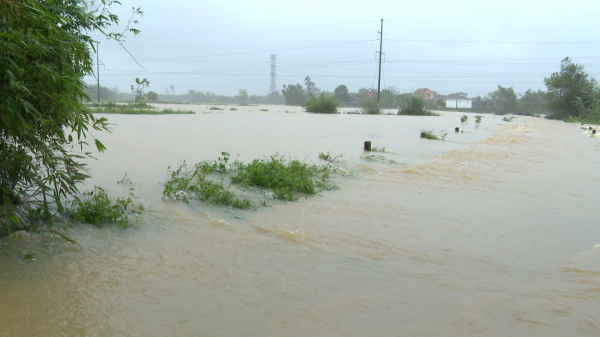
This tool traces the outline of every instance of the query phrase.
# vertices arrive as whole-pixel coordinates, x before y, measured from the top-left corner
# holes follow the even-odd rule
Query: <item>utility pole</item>
[[[381,75],[381,71],[382,51],[382,45],[383,25],[383,19],[381,19],[381,30],[379,31],[380,35],[380,41],[379,60],[379,67],[378,86],[378,95],[377,97],[378,101],[378,106],[379,108],[380,94],[380,89]]]
[[[99,44],[98,42],[96,50],[97,56],[97,99],[99,105],[100,103],[100,83],[99,76],[100,78],[99,67]]]

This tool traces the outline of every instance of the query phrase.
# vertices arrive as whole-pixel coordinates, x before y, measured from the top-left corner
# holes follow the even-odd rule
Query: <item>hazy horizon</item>
[[[125,45],[135,60],[121,46],[98,35],[93,36],[99,41],[100,85],[128,92],[136,77],[150,80],[149,90],[164,94],[167,87],[175,85],[175,94],[183,94],[190,90],[233,96],[245,88],[249,94],[267,95],[270,82],[270,54],[277,55],[277,90],[281,91],[283,85],[301,83],[308,75],[320,90],[332,91],[340,84],[346,85],[352,93],[364,87],[377,89],[379,34],[383,17],[383,54],[381,89],[395,87],[402,93],[426,87],[443,95],[463,91],[470,97],[486,95],[501,85],[522,93],[529,89],[546,89],[542,80],[560,69],[560,61],[566,57],[584,66],[587,73],[596,78],[599,74],[598,41],[590,41],[586,34],[594,31],[598,11],[600,2],[575,0],[566,9],[563,2],[548,1],[542,6],[532,1],[489,1],[483,6],[474,1],[431,1],[429,6],[383,1],[373,4],[355,1],[336,1],[318,2],[309,0],[294,4],[271,1],[245,2],[241,1],[203,2],[181,0],[167,3],[159,1],[127,2],[114,10],[120,16],[122,27],[129,19],[132,6],[141,6],[144,16],[136,18],[141,35],[127,38]],[[94,85],[97,79],[88,75],[86,82]]]

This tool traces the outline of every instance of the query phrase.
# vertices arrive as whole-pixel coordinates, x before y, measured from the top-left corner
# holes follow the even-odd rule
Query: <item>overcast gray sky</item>
[[[500,85],[514,88],[517,93],[523,93],[528,89],[545,89],[543,79],[559,69],[561,60],[568,56],[584,66],[589,74],[600,80],[599,0],[500,1],[442,0],[423,1],[385,0],[379,1],[333,0],[275,1],[121,0],[124,5],[114,11],[126,22],[132,6],[140,6],[145,15],[138,18],[141,35],[127,39],[125,46],[146,70],[139,66],[118,44],[95,35],[100,42],[99,52],[101,85],[129,91],[137,76],[151,81],[149,89],[163,95],[169,85],[175,85],[175,94],[182,94],[192,90],[235,96],[239,89],[246,89],[251,94],[268,94],[270,79],[270,54],[277,54],[277,89],[281,91],[283,84],[302,83],[307,75],[323,90],[331,91],[343,83],[353,92],[361,88],[377,88],[377,72],[380,23],[383,18],[383,41],[382,88],[395,87],[401,92],[411,92],[423,86],[445,95],[463,90],[471,97],[488,94]],[[88,84],[97,82],[93,77],[86,77]]]

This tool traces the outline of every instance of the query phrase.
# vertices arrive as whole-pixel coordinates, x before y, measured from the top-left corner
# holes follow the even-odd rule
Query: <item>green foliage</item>
[[[334,89],[334,98],[340,102],[348,102],[350,101],[349,92],[347,86],[343,85],[340,85]]]
[[[508,117],[504,116],[502,120],[506,122],[511,122],[514,118],[514,116]]]
[[[498,85],[498,89],[492,93],[492,98],[497,100],[497,105],[496,112],[500,114],[513,113],[517,112],[517,96],[514,91],[512,87],[508,88],[503,87]]]
[[[318,188],[330,190],[337,187],[329,181],[330,169],[326,166],[311,165],[297,160],[287,160],[276,155],[272,156],[268,159],[256,159],[252,163],[246,164],[236,161],[229,166],[229,156],[228,152],[222,152],[223,157],[213,161],[204,161],[189,168],[184,161],[177,169],[171,173],[171,179],[164,184],[163,199],[174,199],[189,202],[189,199],[195,199],[218,205],[228,205],[238,208],[250,208],[254,206],[250,200],[240,198],[229,190],[232,183],[242,187],[252,186],[272,190],[275,198],[292,201],[297,199],[296,193],[314,194],[319,192]],[[225,186],[227,177],[231,183]]]
[[[425,129],[421,130],[421,138],[424,138],[434,140],[444,140],[447,134],[447,133],[442,136],[442,138],[441,138],[435,134],[433,130],[428,130]]]
[[[379,96],[379,108],[395,108],[401,106],[401,100],[404,95],[399,93],[398,89],[392,86],[387,88],[380,91]]]
[[[321,91],[319,88],[318,89],[313,81],[312,83],[310,76],[306,76],[304,80],[305,84],[306,92],[308,95],[319,95]]]
[[[340,165],[345,162],[345,161],[341,159],[343,155],[341,154],[337,156],[333,157],[328,151],[325,155],[322,151],[319,155],[319,159],[326,161],[332,165],[329,165],[332,171],[339,169],[345,172],[347,171],[339,167],[339,165]]]
[[[149,91],[146,96],[147,98],[150,102],[154,102],[158,101],[158,95],[157,93],[153,91]]]
[[[210,107],[209,110],[218,110],[216,111],[224,110],[224,109],[217,107]]]
[[[170,108],[159,110],[155,107],[148,105],[144,103],[130,104],[117,104],[110,102],[109,103],[95,104],[95,103],[90,106],[95,107],[99,107],[89,110],[93,113],[116,114],[143,114],[150,115],[173,114],[195,114],[195,112],[190,110],[174,110]]]
[[[239,89],[239,94],[235,96],[236,100],[241,103],[247,102],[249,101],[249,97],[248,93],[246,89]]]
[[[545,91],[539,90],[537,92],[529,89],[519,98],[518,103],[518,109],[517,109],[520,114],[532,115],[537,114],[548,114],[546,107],[548,103],[547,94]]]
[[[476,124],[480,124],[482,121],[482,116],[478,115],[477,116],[476,114],[475,119]]]
[[[573,117],[566,120],[571,121],[576,121],[593,124],[600,124],[600,89],[595,89],[590,92],[583,95],[583,97],[577,97],[575,103],[578,109],[578,117]]]
[[[335,98],[331,97],[326,97],[323,92],[319,97],[313,96],[315,95],[310,94],[304,105],[307,112],[333,114],[337,113],[337,108],[340,104]]]
[[[276,198],[292,201],[297,199],[295,193],[315,194],[319,192],[318,188],[329,190],[337,187],[329,181],[330,175],[330,169],[326,166],[311,165],[307,163],[296,160],[288,160],[277,155],[273,155],[268,159],[255,159],[252,163],[246,164],[240,163],[236,163],[235,175],[231,177],[232,182],[240,184],[244,186],[254,186],[262,188],[267,188],[272,190]]]
[[[426,102],[424,98],[420,96],[416,95],[411,95],[408,99],[403,101],[401,107],[398,111],[398,115],[411,115],[434,116],[439,116],[439,114],[433,112],[426,109]]]
[[[385,152],[385,147],[383,147],[379,148],[375,146],[376,147],[372,147],[371,151],[374,152]]]
[[[224,174],[228,172],[227,164],[229,157],[228,152],[222,152],[223,156],[214,161],[204,161],[196,164],[189,169],[185,161],[174,171],[171,172],[171,178],[165,183],[165,187],[163,191],[163,199],[170,199],[181,200],[187,203],[191,199],[204,201],[210,204],[231,206],[242,209],[254,207],[249,199],[239,197],[229,189],[231,185],[225,186],[225,182],[224,177],[219,177],[211,178],[208,174]]]
[[[362,109],[362,113],[367,114],[381,114],[381,112],[378,105],[376,101],[372,99],[363,99],[360,105]]]
[[[329,152],[326,153],[328,154],[326,154],[322,152],[319,154],[319,158],[323,160],[329,161],[333,159]]]
[[[590,78],[588,74],[584,72],[582,65],[573,63],[569,57],[561,61],[561,70],[552,74],[549,78],[545,78],[544,81],[548,89],[548,103],[547,107],[550,112],[549,117],[564,120],[573,117],[579,117],[581,110],[577,98],[581,98],[585,108],[594,103],[584,100],[585,96],[589,97],[592,92],[596,90],[597,82],[592,78]]]
[[[127,198],[117,198],[115,202],[111,202],[106,190],[96,186],[93,191],[84,193],[84,195],[89,197],[85,200],[78,197],[74,200],[70,202],[71,206],[68,211],[68,215],[73,219],[80,222],[92,224],[100,227],[106,223],[117,223],[121,228],[126,228],[132,226],[129,215],[134,214],[140,214],[144,209],[142,205],[134,201],[138,198],[133,194],[135,188],[131,187]]]
[[[262,108],[264,109],[260,109],[260,111],[268,111],[270,110],[266,109]]]
[[[283,85],[282,93],[285,99],[285,104],[288,105],[299,106],[303,106],[307,98],[307,95],[302,85],[298,83],[298,84],[294,85],[290,84],[291,85]]]
[[[170,108],[168,108],[159,111],[155,113],[156,112],[151,112],[148,114],[195,114],[195,112],[191,110],[174,110]]]
[[[87,12],[83,1],[48,1],[20,0],[16,1],[0,1],[0,185],[0,202],[6,206],[25,201],[41,204],[46,218],[50,218],[49,204],[54,201],[60,214],[65,211],[60,198],[77,192],[77,184],[88,177],[82,164],[77,162],[85,156],[67,151],[75,145],[86,144],[89,129],[100,131],[108,130],[107,119],[95,118],[81,102],[89,100],[84,91],[83,77],[93,72],[92,50],[95,42],[85,33],[98,31],[121,43],[123,35],[119,33],[106,33],[105,30],[118,21],[118,17],[108,12],[110,6],[119,2],[109,0],[103,1],[100,10],[94,13]],[[105,147],[100,141],[93,139],[98,151],[104,151]],[[140,31],[128,26],[125,30],[136,34]],[[1,222],[11,215],[3,212]],[[134,9],[134,14],[142,14],[139,10]]]
[[[36,260],[35,252],[31,253],[29,253],[24,256],[24,259],[34,261]]]
[[[149,86],[150,82],[145,78],[144,79],[140,81],[140,80],[141,79],[137,78],[135,80],[136,84],[134,88],[134,85],[131,85],[131,89],[133,93],[134,91],[135,97],[135,102],[138,103],[143,103],[145,100],[146,95],[143,92],[145,87]]]
[[[467,122],[468,118],[468,117],[467,115],[463,115],[462,117],[461,115],[460,121],[461,119],[461,123],[463,123],[463,124]]]

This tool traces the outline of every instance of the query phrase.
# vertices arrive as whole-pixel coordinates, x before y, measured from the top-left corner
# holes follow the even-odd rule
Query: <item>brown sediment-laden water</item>
[[[116,183],[126,174],[141,185],[135,192],[150,210],[142,214],[133,228],[74,226],[69,233],[77,245],[35,234],[19,233],[13,255],[0,257],[0,335],[5,336],[375,336],[533,336],[600,336],[600,140],[585,135],[576,125],[530,117],[518,117],[509,123],[494,115],[484,115],[478,128],[471,113],[466,124],[459,124],[463,113],[445,112],[439,117],[307,114],[296,107],[275,106],[247,107],[208,113],[210,106],[181,106],[198,112],[194,115],[108,115],[114,126],[112,134],[97,134],[109,150],[88,163],[93,177],[82,190],[98,186],[108,189],[113,197],[126,194],[128,187]],[[160,200],[168,166],[216,159],[223,150],[245,162],[277,153],[318,164],[320,151],[342,156],[347,173],[333,176],[339,188],[290,203],[273,201],[269,207],[243,211],[202,204]],[[387,151],[375,153],[396,163],[364,160],[362,146],[366,140]],[[422,129],[446,136],[444,142],[419,138]],[[24,253],[36,252],[36,261],[23,260]]]

